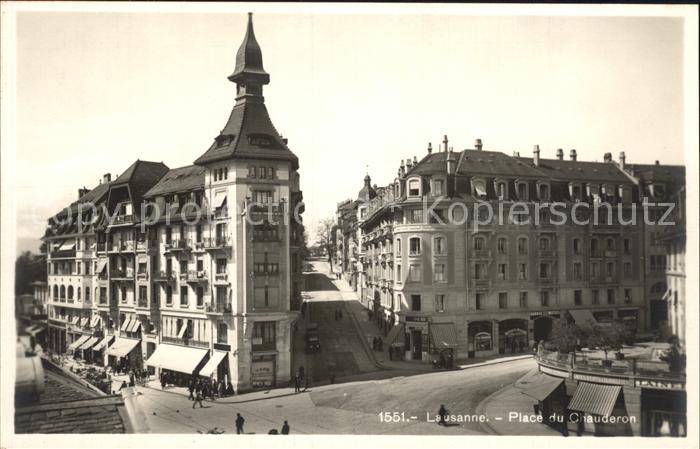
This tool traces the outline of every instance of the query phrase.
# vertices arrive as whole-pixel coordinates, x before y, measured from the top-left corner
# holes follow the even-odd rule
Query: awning
[[[86,335],[83,335],[69,345],[67,349],[70,350],[74,350],[77,348],[89,339],[90,337]]]
[[[71,324],[75,324],[77,325],[80,319],[80,317],[79,316],[75,316],[71,318]]]
[[[215,350],[213,354],[204,367],[200,370],[199,375],[209,377],[216,371],[219,365],[228,353],[224,351]]]
[[[76,243],[74,239],[69,239],[64,241],[58,249],[58,251],[71,250],[75,249],[76,245]]]
[[[97,268],[96,270],[96,274],[102,273],[105,269],[107,264],[107,259],[100,259],[98,262]]]
[[[613,409],[619,394],[621,390],[621,386],[596,384],[585,382],[579,382],[573,397],[567,409],[603,416],[609,416]]]
[[[87,326],[89,318],[87,317],[82,317],[80,321],[80,325],[84,327]]]
[[[226,200],[227,196],[226,191],[221,191],[223,192],[216,192],[215,195],[213,203],[213,208],[216,209],[222,207]]]
[[[117,337],[114,343],[108,348],[107,354],[118,357],[124,357],[130,353],[140,342],[140,339],[133,339]]]
[[[95,343],[97,343],[99,339],[96,337],[90,337],[82,344],[78,347],[76,349],[82,350],[86,350],[92,348],[92,345],[93,347]]]
[[[386,338],[385,337],[385,341],[388,345],[397,346],[404,346],[405,343],[403,337],[403,332],[404,327],[403,322],[392,327],[389,332]]]
[[[95,328],[97,327],[101,320],[101,317],[97,315],[96,315],[94,316],[93,316],[90,323],[90,327]]]
[[[135,332],[140,325],[140,320],[136,319],[132,319],[131,323],[127,329],[127,332]]]
[[[484,184],[480,182],[474,182],[474,188],[478,196],[486,196],[486,189]]]
[[[95,352],[101,350],[109,345],[111,341],[114,337],[111,335],[104,337],[99,343],[92,348]]]
[[[547,375],[540,372],[533,380],[531,384],[527,388],[523,390],[523,394],[531,397],[539,401],[543,401],[550,396],[552,392],[564,382],[564,379]]]
[[[208,353],[207,349],[196,348],[164,344],[159,344],[155,351],[147,361],[147,365],[163,368],[189,374],[193,373]]]
[[[181,328],[180,328],[178,333],[177,338],[181,339],[183,338],[188,326],[188,320],[184,320],[182,323]]]
[[[42,325],[33,325],[27,328],[26,327],[26,332],[33,336],[47,329]]]
[[[131,318],[127,318],[122,323],[120,330],[124,331],[128,330],[127,329],[131,324]]]
[[[450,323],[436,323],[429,326],[432,343],[436,348],[453,348],[457,346],[457,338],[454,324]]]
[[[590,310],[582,310],[570,309],[568,311],[574,319],[579,326],[595,324],[597,322],[595,318]]]

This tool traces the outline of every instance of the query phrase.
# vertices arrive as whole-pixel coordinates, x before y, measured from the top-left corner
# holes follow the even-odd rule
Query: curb
[[[475,409],[475,414],[479,416],[484,415],[483,411],[485,404],[492,401],[497,396],[507,389],[514,385],[508,385],[492,393],[480,402]],[[502,435],[494,429],[488,422],[479,422],[480,427],[487,433],[491,435]]]
[[[463,370],[472,368],[485,366],[497,364],[510,362],[514,361],[523,360],[535,357],[531,354],[526,355],[518,356],[506,358],[499,358],[477,363],[465,365],[462,365],[457,368],[459,370]]]
[[[392,370],[392,368],[386,366],[377,361],[375,356],[369,348],[363,331],[356,318],[354,313],[348,310],[346,306],[346,301],[344,298],[342,301],[342,306],[345,311],[350,316],[356,331],[358,337],[361,341],[362,346],[369,359],[375,367],[381,370]]]

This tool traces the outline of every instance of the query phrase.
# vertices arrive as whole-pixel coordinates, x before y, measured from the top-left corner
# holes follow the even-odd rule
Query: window
[[[580,255],[581,253],[581,239],[577,238],[573,239],[573,254],[576,255]]]
[[[76,301],[81,301],[81,287],[77,287],[76,291],[77,295],[76,299],[78,300]]]
[[[410,281],[413,282],[421,282],[421,267],[418,265],[410,265]]]
[[[74,290],[73,286],[68,286],[67,293],[68,296],[67,297],[68,300],[73,300],[74,294]]]
[[[627,288],[625,289],[624,290],[624,301],[625,303],[629,303],[632,301],[631,294],[632,296],[631,289]]]
[[[419,196],[420,194],[420,180],[418,179],[410,179],[408,185],[408,196]]]
[[[402,268],[401,264],[397,264],[396,267],[396,281],[397,283],[401,283],[402,281]]]
[[[252,344],[254,349],[261,348],[265,348],[269,347],[274,348],[276,343],[276,322],[272,321],[259,322],[259,321],[254,323],[253,330],[253,339]]]
[[[607,292],[607,304],[610,305],[615,304],[615,290],[613,289],[608,289]]]
[[[600,294],[599,290],[595,289],[593,289],[592,292],[592,304],[595,305],[599,305],[600,303]]]
[[[438,282],[442,282],[446,281],[445,272],[445,265],[443,264],[437,264],[435,265],[434,274],[434,281]]]
[[[599,244],[598,239],[593,238],[590,243],[591,247],[591,256],[594,257],[599,257]]]
[[[481,251],[485,250],[485,239],[482,237],[475,237],[473,242],[475,251]]]
[[[520,308],[527,308],[528,306],[528,292],[520,292],[519,299],[519,304]]]
[[[624,277],[627,278],[631,278],[632,276],[632,266],[631,262],[624,262],[623,267]]]
[[[482,293],[476,293],[475,296],[475,309],[478,310],[482,310],[484,305],[484,294]]]
[[[606,241],[606,251],[614,251],[615,249],[615,242],[613,238],[607,238]]]
[[[500,254],[506,254],[507,252],[507,239],[503,237],[499,237],[497,241],[497,246],[499,255]]]
[[[409,254],[413,256],[418,255],[420,255],[421,251],[421,241],[419,237],[413,237],[409,239]]]
[[[122,302],[126,302],[126,287],[122,287],[121,290],[121,292]]]
[[[147,300],[147,287],[145,286],[139,286],[139,301],[142,302]]]
[[[540,297],[541,299],[541,306],[544,307],[549,307],[550,304],[549,291],[541,291]]]
[[[91,289],[87,288],[85,290],[85,302],[89,302],[91,301],[90,296],[90,290]]]
[[[421,296],[419,295],[411,295],[411,310],[414,311],[421,311]]]
[[[446,253],[445,239],[444,237],[435,237],[434,242],[434,253],[438,255],[441,255]]]
[[[527,280],[527,264],[525,263],[520,263],[519,266],[519,280]]]
[[[549,201],[550,199],[550,192],[549,185],[547,184],[540,184],[538,187],[538,191],[539,199],[542,201]]]
[[[165,230],[165,242],[166,244],[170,244],[172,241],[172,229],[169,227],[168,226]]]
[[[549,251],[550,249],[550,242],[549,238],[545,237],[541,237],[539,240],[539,249],[542,251]]]
[[[228,341],[227,337],[228,333],[228,327],[226,323],[220,322],[219,324],[218,322],[217,333],[217,342],[220,343],[226,344]]]
[[[572,185],[571,188],[571,195],[573,200],[579,200],[582,198],[581,187],[580,185]]]
[[[482,280],[486,278],[486,265],[481,263],[478,263],[474,265],[474,278],[477,280]]]
[[[188,304],[188,287],[183,285],[180,289],[180,306],[187,306]]]
[[[225,274],[227,271],[227,259],[221,258],[217,259],[216,260],[216,273],[219,274]]]
[[[420,209],[414,209],[410,211],[410,215],[411,223],[418,224],[424,223],[423,222],[423,211]]]
[[[543,279],[547,279],[550,278],[550,264],[548,263],[540,263],[540,273],[539,271],[540,276],[539,277]]]
[[[433,192],[432,192],[434,196],[440,196],[444,194],[444,180],[442,179],[435,179],[437,180],[433,180]]]
[[[606,276],[609,278],[613,278],[615,275],[615,264],[612,262],[607,262],[606,267]]]
[[[438,312],[444,312],[444,303],[445,295],[441,294],[435,296],[435,311]]]
[[[138,266],[138,273],[141,274],[145,274],[147,271],[147,264],[145,263],[139,263]]]
[[[81,262],[77,262],[77,274],[80,275],[82,274],[82,264]]]
[[[631,240],[627,238],[626,237],[623,241],[623,251],[625,255],[631,255]]]
[[[401,242],[402,244],[401,239],[396,239],[395,244],[395,249],[396,255],[397,257],[401,257],[402,247]]]
[[[251,178],[256,178],[256,168],[254,165],[250,165],[249,167],[248,165],[248,177]]]
[[[582,304],[582,291],[580,290],[574,290],[574,305],[577,306],[581,306]]]
[[[518,254],[523,255],[527,254],[528,253],[527,248],[527,238],[523,237],[519,237],[521,238],[518,238]]]
[[[506,200],[507,198],[507,184],[504,182],[498,182],[497,184],[496,182],[496,187],[497,195],[499,200]]]
[[[591,278],[594,279],[598,279],[600,276],[600,264],[597,262],[593,262],[591,265]]]
[[[527,183],[523,182],[517,184],[517,191],[518,199],[522,201],[526,201],[528,200],[528,196],[527,192],[528,188]]]
[[[261,204],[268,204],[273,202],[273,195],[271,191],[253,191],[253,202]]]
[[[180,259],[179,261],[180,273],[182,274],[186,274],[188,269],[188,261],[185,259]]]
[[[475,196],[476,196],[481,199],[482,199],[486,198],[487,194],[486,189],[486,185],[484,181],[480,179],[472,179],[472,184],[474,191]]]
[[[499,295],[499,308],[501,309],[505,309],[508,307],[507,300],[507,292],[500,292]]]
[[[196,290],[196,295],[197,301],[196,306],[199,307],[203,307],[204,303],[204,291],[203,287],[197,285]]]
[[[575,262],[573,265],[573,274],[574,280],[581,280],[582,278],[582,264],[579,262]]]
[[[506,274],[507,272],[507,265],[505,264],[498,264],[498,279],[501,280],[506,280],[507,276]]]

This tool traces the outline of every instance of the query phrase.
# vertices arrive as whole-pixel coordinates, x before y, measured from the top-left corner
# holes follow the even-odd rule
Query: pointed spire
[[[252,13],[249,13],[246,33],[242,43],[238,50],[236,57],[236,66],[233,74],[228,77],[230,81],[238,83],[244,81],[254,80],[261,84],[269,84],[269,74],[264,70],[261,49],[255,37],[252,18]]]

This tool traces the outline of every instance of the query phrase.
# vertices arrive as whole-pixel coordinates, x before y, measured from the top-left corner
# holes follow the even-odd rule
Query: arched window
[[[528,253],[528,241],[527,237],[519,237],[518,240],[518,254],[519,254],[523,255]]]
[[[217,337],[218,343],[227,343],[227,337],[228,327],[226,323],[220,322],[218,325],[217,333]]]
[[[59,297],[59,292],[58,287],[59,286],[55,285],[53,287],[53,297],[54,299],[58,299]]]
[[[66,296],[65,286],[61,286],[60,289],[60,298],[65,300]]]
[[[497,241],[497,245],[498,253],[501,254],[506,254],[507,252],[507,239],[504,237],[499,237]]]
[[[590,243],[591,249],[591,256],[596,257],[600,256],[599,255],[599,244],[598,240],[599,239],[593,238]]]
[[[615,241],[612,237],[608,237],[606,240],[606,250],[609,251],[614,251],[615,249]]]
[[[90,290],[89,288],[85,288],[85,302],[90,302]]]
[[[539,242],[539,249],[542,251],[549,251],[550,249],[550,239],[547,237],[540,237]]]
[[[550,199],[550,188],[549,184],[539,184],[538,187],[538,196],[540,201],[549,201]]]
[[[421,239],[418,237],[411,237],[409,240],[409,255],[420,255],[421,253]]]
[[[433,239],[433,253],[437,255],[439,255],[446,254],[447,250],[446,247],[446,238],[443,236],[435,236]]]
[[[528,199],[528,186],[527,182],[518,182],[516,186],[518,199],[522,201],[527,201]]]
[[[472,185],[474,193],[475,196],[479,198],[486,198],[487,194],[486,189],[486,184],[484,180],[480,179],[472,179]]]
[[[74,290],[72,286],[69,286],[68,289],[68,298],[66,298],[70,300],[73,299],[74,294]]]

